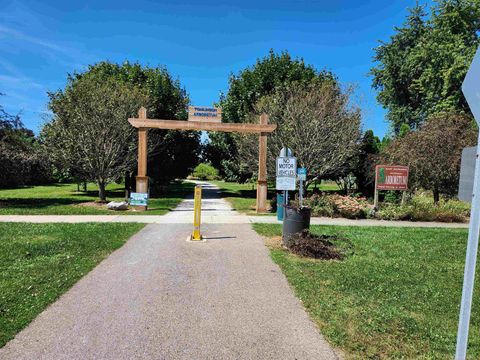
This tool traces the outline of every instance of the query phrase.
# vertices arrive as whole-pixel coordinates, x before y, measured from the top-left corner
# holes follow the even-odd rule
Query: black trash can
[[[282,235],[283,239],[284,239],[293,234],[301,232],[305,229],[309,229],[310,223],[311,211],[309,207],[303,207],[299,208],[288,206],[286,206],[285,216],[283,220],[283,224]]]

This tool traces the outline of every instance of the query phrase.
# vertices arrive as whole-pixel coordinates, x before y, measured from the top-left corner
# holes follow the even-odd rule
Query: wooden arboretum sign
[[[392,165],[376,165],[375,170],[375,179],[374,202],[374,209],[378,210],[379,202],[379,196],[378,194],[379,190],[395,190],[404,191],[408,190],[408,182],[409,168],[408,166]]]
[[[222,113],[220,108],[212,107],[188,106],[188,121],[204,121],[221,123],[222,119]]]

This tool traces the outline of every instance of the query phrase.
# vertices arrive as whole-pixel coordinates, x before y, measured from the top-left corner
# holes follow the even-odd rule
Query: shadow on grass
[[[226,190],[220,189],[220,190],[222,197],[229,197],[248,198],[256,198],[256,190],[237,190],[233,191],[231,190]]]
[[[83,196],[84,197],[94,198],[93,201],[97,198],[98,198],[98,190],[89,190],[85,192],[81,191],[82,192],[72,192],[69,196],[79,197]],[[107,190],[106,193],[107,201],[108,199],[109,198],[117,198],[124,197],[125,195],[125,191],[120,189],[118,190]],[[86,201],[92,201],[92,199],[83,199]]]
[[[59,193],[57,197],[32,197],[18,197],[10,197],[0,198],[0,209],[18,209],[22,210],[26,209],[37,210],[65,206],[73,206],[88,202],[92,202],[98,200],[98,190],[91,190],[84,192],[79,192],[75,191]],[[193,193],[194,184],[188,183],[175,183],[156,188],[152,193],[149,211],[166,211],[174,209],[181,198]],[[107,190],[107,202],[113,200],[123,200],[125,196],[125,191],[121,188],[115,188],[117,189]],[[60,187],[69,186],[68,184],[52,184],[51,187]]]
[[[74,205],[82,203],[88,200],[77,200],[69,198],[60,198],[56,199],[48,198],[9,198],[7,199],[0,199],[0,207],[7,208],[14,208],[33,209],[31,208],[39,209],[54,206]]]

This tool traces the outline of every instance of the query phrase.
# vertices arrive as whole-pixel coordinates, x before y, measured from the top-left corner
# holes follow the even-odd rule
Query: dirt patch
[[[107,209],[106,204],[104,203],[93,201],[89,201],[91,202],[84,202],[77,204],[73,205],[75,206],[82,207],[91,207],[101,209]]]
[[[273,249],[283,249],[282,238],[281,236],[274,236],[272,237],[264,237],[265,245],[270,248]]]
[[[332,260],[342,260],[346,257],[347,253],[353,253],[353,244],[347,239],[341,238],[336,235],[319,235],[313,234],[307,230],[302,231],[302,232],[288,236],[284,240],[284,245],[289,251],[298,255],[317,259]]]

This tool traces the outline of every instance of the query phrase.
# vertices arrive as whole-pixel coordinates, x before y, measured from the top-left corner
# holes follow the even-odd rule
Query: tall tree
[[[185,90],[178,80],[173,79],[165,67],[152,67],[126,61],[122,64],[111,63],[107,61],[103,61],[89,66],[86,72],[69,75],[68,80],[72,87],[86,80],[117,82],[124,84],[130,88],[137,88],[147,95],[144,105],[147,109],[148,118],[186,120],[187,116],[187,107],[189,99]],[[191,172],[197,163],[200,150],[200,133],[189,131],[171,131],[155,129],[150,129],[149,134],[148,175],[158,182],[166,182],[175,177],[185,177]],[[129,170],[134,171],[134,166]]]
[[[317,79],[336,84],[336,77],[328,71],[318,71],[313,67],[304,63],[303,59],[293,59],[287,51],[276,53],[271,49],[268,55],[257,60],[255,64],[242,70],[236,75],[231,75],[229,82],[229,88],[226,94],[221,97],[220,104],[222,111],[223,122],[242,122],[249,121],[249,116],[255,108],[256,103],[263,97],[272,94],[276,91],[287,87],[294,82],[307,83]],[[215,166],[219,166],[221,176],[229,175],[241,179],[251,175],[246,165],[238,161],[238,151],[235,137],[230,134],[221,133],[211,137],[210,142],[206,147],[207,160]]]
[[[433,191],[435,204],[439,201],[441,193],[449,197],[456,195],[458,187],[461,154],[463,147],[475,145],[477,132],[472,118],[462,113],[441,113],[431,116],[419,130],[410,132],[403,137],[395,139],[384,150],[381,156],[381,162],[410,166],[409,186],[413,188],[417,187]]]
[[[271,94],[275,91],[287,86],[294,82],[309,82],[316,78],[336,82],[334,75],[326,71],[318,71],[310,65],[305,64],[303,59],[293,59],[287,51],[281,52],[279,55],[270,49],[269,55],[263,58],[257,59],[254,66],[241,70],[238,75],[231,75],[229,82],[229,89],[226,95],[221,98],[220,104],[222,108],[222,115],[225,122],[245,122],[253,110],[256,103],[264,96]]]
[[[307,183],[313,179],[338,178],[350,170],[350,160],[357,154],[360,135],[360,126],[361,118],[359,109],[350,106],[350,91],[341,91],[339,87],[331,83],[318,80],[310,83],[295,83],[278,90],[274,93],[259,100],[256,107],[256,114],[264,112],[268,114],[271,122],[278,125],[276,131],[269,136],[268,145],[267,167],[271,173],[275,173],[275,160],[283,146],[293,149],[299,166],[308,167],[308,173]],[[250,165],[252,171],[256,171],[258,155],[258,137],[245,135],[239,137],[239,153],[243,162]],[[258,116],[251,114],[251,121],[257,121]]]
[[[92,77],[78,82],[70,81],[65,90],[49,94],[50,98],[49,107],[53,114],[53,120],[42,129],[43,137],[52,157],[61,168],[67,168],[87,180],[97,182],[99,189],[99,197],[102,202],[106,200],[106,185],[111,182],[120,179],[126,171],[131,168],[135,161],[136,152],[135,129],[128,123],[127,118],[132,117],[137,113],[138,108],[147,101],[146,95],[138,88],[129,86],[113,79],[100,79]]]
[[[423,6],[418,5],[411,9],[404,25],[395,29],[395,33],[388,42],[383,42],[375,50],[376,65],[370,70],[373,77],[373,86],[378,92],[378,100],[388,111],[387,116],[396,135],[404,123],[415,129],[431,115],[442,111],[470,111],[461,93],[461,84],[479,42],[478,32],[480,28],[480,2],[476,0],[439,0],[431,9],[429,17]]]

